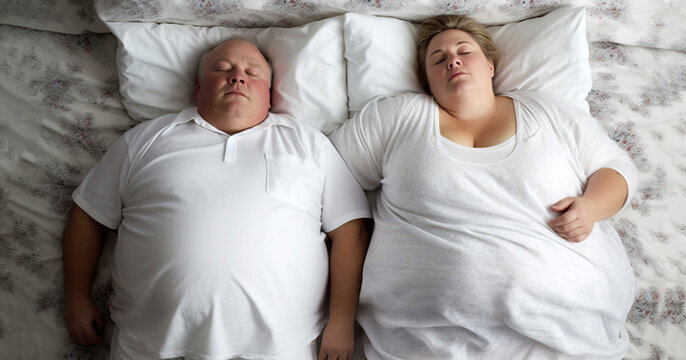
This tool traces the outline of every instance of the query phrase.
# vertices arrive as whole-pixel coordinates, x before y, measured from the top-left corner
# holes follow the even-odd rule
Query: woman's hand
[[[549,221],[548,224],[552,229],[556,231],[558,235],[571,242],[580,242],[586,239],[590,234],[593,228],[595,222],[592,210],[593,210],[592,201],[583,197],[569,197],[561,200],[551,206],[551,210],[562,213],[563,214]]]
[[[628,195],[628,186],[622,175],[614,169],[606,168],[601,168],[589,177],[583,196],[579,197],[568,197],[561,200],[551,206],[551,210],[563,214],[548,222],[548,225],[562,237],[571,242],[581,242],[589,236],[593,228],[594,223],[614,216],[623,207]]]
[[[354,346],[354,325],[340,322],[329,322],[325,328],[322,336],[322,340],[318,358],[318,360],[348,360],[352,357]]]

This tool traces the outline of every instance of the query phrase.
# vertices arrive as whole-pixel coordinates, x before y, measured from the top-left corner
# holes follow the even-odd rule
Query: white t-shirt
[[[328,257],[324,234],[351,220],[370,216],[364,193],[326,137],[316,130],[297,123],[287,116],[271,114],[259,125],[231,136],[218,130],[199,116],[195,107],[177,114],[171,114],[139,125],[124,134],[108,151],[73,194],[74,201],[98,222],[119,231],[112,264],[113,292],[110,302],[112,317],[119,329],[119,345],[161,358],[184,356],[206,359],[247,358],[286,359],[307,347],[319,334],[325,321],[325,295],[328,276]]]
[[[630,198],[636,186],[636,172],[628,156],[612,141],[594,119],[569,105],[535,93],[508,93],[514,101],[517,133],[504,143],[488,148],[468,148],[444,139],[439,131],[438,106],[430,95],[412,94],[373,101],[330,137],[357,179],[367,191],[379,188],[373,210],[375,226],[364,269],[358,319],[366,334],[364,350],[368,359],[620,359],[629,345],[624,323],[633,300],[633,274],[621,241],[612,227],[605,222],[597,222],[591,235],[582,243],[571,243],[558,236],[546,223],[557,215],[548,208],[565,197],[581,195],[588,177],[603,166],[617,170],[628,181]]]

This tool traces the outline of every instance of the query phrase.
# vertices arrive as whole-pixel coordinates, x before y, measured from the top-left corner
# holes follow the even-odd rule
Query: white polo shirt
[[[112,267],[113,289],[110,314],[119,328],[120,345],[160,358],[184,356],[206,359],[247,358],[276,359],[287,358],[306,347],[320,332],[324,323],[325,295],[328,276],[328,258],[324,234],[353,219],[370,217],[365,196],[336,151],[324,135],[283,115],[270,114],[261,124],[234,135],[229,135],[213,127],[198,114],[196,108],[189,108],[178,114],[171,114],[139,125],[125,133],[93,168],[73,195],[74,202],[97,221],[110,228],[119,230]]]

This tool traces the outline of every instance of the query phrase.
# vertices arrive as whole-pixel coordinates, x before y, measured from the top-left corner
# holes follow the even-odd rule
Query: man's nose
[[[229,81],[230,83],[234,84],[236,83],[245,84],[245,77],[240,73],[235,73],[230,76]]]

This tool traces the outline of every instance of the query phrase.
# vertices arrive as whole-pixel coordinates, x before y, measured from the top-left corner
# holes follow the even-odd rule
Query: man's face
[[[245,40],[230,40],[219,45],[208,54],[204,64],[202,76],[196,84],[195,97],[197,101],[198,112],[207,120],[214,118],[228,118],[241,120],[245,119],[259,123],[267,117],[270,106],[270,86],[271,72],[267,61],[255,46]]]

